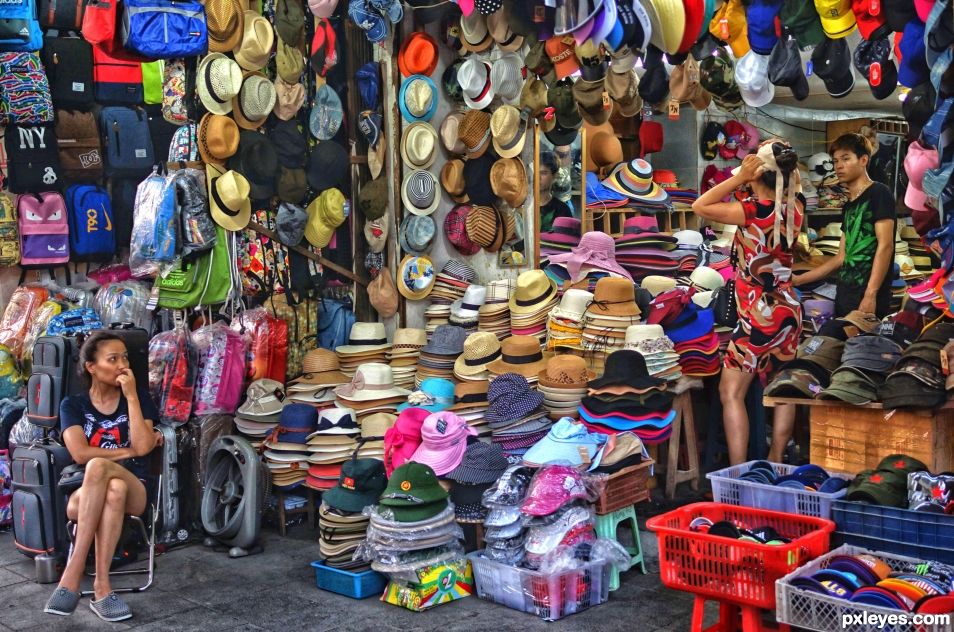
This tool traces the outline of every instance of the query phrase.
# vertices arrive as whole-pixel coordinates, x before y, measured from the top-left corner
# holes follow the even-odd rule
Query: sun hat
[[[632,199],[650,202],[667,203],[669,199],[669,194],[652,179],[653,167],[647,162],[639,157],[629,162],[621,163],[613,171],[603,182],[605,186]]]
[[[421,300],[427,297],[433,288],[435,280],[435,273],[433,264],[429,257],[421,255],[416,256],[405,255],[398,267],[397,287],[401,295],[410,300]]]
[[[462,418],[449,411],[441,411],[430,414],[424,421],[421,428],[422,441],[412,456],[411,461],[431,466],[435,473],[439,476],[446,474],[460,465],[467,447],[467,436],[476,436],[477,432]]]
[[[206,167],[209,196],[210,213],[214,221],[223,228],[234,231],[243,229],[248,225],[251,210],[250,187],[248,180],[241,174],[233,170],[227,170],[210,162]]]
[[[363,230],[364,235],[370,250],[375,253],[381,253],[385,249],[388,235],[390,222],[389,215],[385,215],[380,218],[371,220],[366,220]]]
[[[584,425],[568,417],[563,417],[552,426],[546,436],[531,447],[523,456],[523,462],[532,465],[542,465],[558,462],[566,462],[576,466],[586,466],[588,470],[598,466],[600,461],[601,451],[609,438],[606,434],[589,432]]]
[[[599,318],[620,316],[633,317],[638,316],[640,312],[635,302],[635,288],[632,280],[612,277],[603,277],[598,280],[595,286],[593,302],[587,307],[586,318]]]
[[[454,383],[448,379],[438,378],[425,378],[421,383],[418,389],[410,393],[408,401],[396,407],[398,413],[409,407],[421,408],[433,413],[439,412],[450,408],[454,403]]]
[[[208,48],[210,53],[225,53],[230,52],[240,44],[244,30],[244,14],[241,4],[238,0],[207,0],[205,8],[208,37]]]
[[[644,356],[636,351],[623,349],[610,353],[606,360],[603,376],[591,381],[588,385],[591,389],[617,385],[629,386],[636,389],[643,389],[662,386],[664,380],[649,375]]]
[[[359,366],[351,382],[335,388],[335,393],[341,398],[348,401],[370,401],[384,399],[392,397],[406,397],[410,392],[405,389],[394,387],[392,368],[388,365],[379,363],[366,363]]]
[[[383,463],[379,460],[362,458],[349,460],[342,464],[340,476],[337,485],[322,494],[322,502],[336,510],[351,512],[360,512],[367,506],[375,504],[387,485],[387,477]]]
[[[266,18],[254,11],[246,10],[244,14],[243,34],[241,43],[233,49],[235,60],[243,69],[255,71],[262,69],[268,62],[271,52],[274,47],[275,34],[272,26]]]
[[[491,79],[492,64],[475,56],[467,57],[457,72],[457,79],[462,91],[464,101],[466,105],[474,110],[482,110],[490,104],[495,95],[494,86]]]
[[[340,345],[334,350],[339,353],[354,354],[385,349],[389,348],[386,331],[383,323],[371,322],[355,322],[351,328],[347,345]]]
[[[424,75],[413,75],[406,78],[401,85],[398,102],[400,110],[405,119],[411,122],[422,121],[429,121],[433,116],[437,108],[438,98],[436,86],[431,78]]]
[[[398,415],[394,425],[385,432],[385,448],[384,461],[389,477],[394,469],[408,461],[421,441],[421,426],[430,413],[426,410],[412,407],[402,410]]]
[[[318,423],[318,412],[316,408],[307,404],[289,403],[282,408],[278,425],[270,436],[270,442],[298,444],[305,444],[308,435],[315,431]]]
[[[912,210],[923,211],[927,209],[926,205],[927,197],[923,189],[924,176],[926,172],[939,166],[939,159],[937,149],[924,146],[920,141],[915,141],[909,145],[903,164],[905,171],[908,176],[908,186],[905,193],[904,200],[905,205]]]
[[[464,342],[463,351],[455,361],[453,374],[465,377],[477,376],[486,372],[488,364],[501,356],[501,345],[495,334],[488,332],[476,332],[469,335]]]
[[[521,273],[517,278],[517,288],[509,300],[509,307],[512,314],[528,314],[536,312],[550,300],[556,294],[556,286],[552,279],[542,270],[529,270]]]
[[[501,350],[500,357],[486,365],[488,371],[497,376],[508,373],[516,373],[526,378],[536,378],[540,372],[545,367],[546,361],[540,347],[540,341],[536,336],[517,335],[504,339],[501,343]]]
[[[296,379],[292,383],[305,383],[315,385],[338,384],[349,381],[349,378],[339,371],[340,365],[337,355],[334,351],[318,348],[307,351],[303,359],[302,364],[303,375]]]
[[[232,118],[222,115],[206,113],[200,121],[196,134],[196,142],[199,155],[206,164],[212,163],[222,165],[238,151],[240,136],[238,126]]]
[[[478,110],[470,110],[464,114],[458,128],[458,135],[465,148],[467,158],[472,159],[481,157],[491,145],[491,116],[485,112]]]
[[[410,213],[416,215],[430,215],[437,207],[440,201],[437,189],[437,179],[432,172],[421,169],[409,171],[402,184],[401,196],[405,209]]]
[[[438,58],[438,49],[436,40],[430,35],[424,31],[415,31],[405,38],[399,51],[397,61],[401,74],[406,77],[414,75],[431,75],[437,66]]]
[[[582,267],[599,270],[631,280],[631,274],[617,263],[615,253],[615,243],[612,237],[598,231],[591,231],[584,234],[577,245],[569,252],[549,256],[551,264],[556,263],[564,265],[572,280],[577,280],[585,271]]]
[[[260,418],[271,419],[277,417],[282,411],[282,402],[285,396],[284,386],[279,382],[269,379],[259,379],[253,381],[246,390],[246,400],[236,411],[239,415],[256,420]]]
[[[527,132],[528,118],[512,105],[504,105],[496,109],[490,119],[490,128],[494,150],[500,158],[513,158],[519,156],[524,149]]]
[[[588,382],[595,378],[595,373],[586,367],[586,362],[583,358],[573,355],[557,355],[552,357],[547,361],[546,366],[538,375],[538,384],[547,388],[562,389],[573,389],[586,388]]]
[[[550,313],[553,317],[578,321],[582,319],[587,307],[593,300],[593,294],[585,290],[574,288],[570,288],[563,292],[560,304],[552,309]]]
[[[243,78],[241,67],[233,60],[220,52],[212,52],[204,57],[197,68],[196,75],[197,89],[202,106],[212,114],[226,115],[231,112],[233,105],[233,99],[241,90]]]

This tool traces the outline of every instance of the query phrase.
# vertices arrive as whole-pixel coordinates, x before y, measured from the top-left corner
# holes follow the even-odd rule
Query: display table
[[[919,459],[933,472],[951,471],[954,466],[954,403],[950,402],[935,410],[885,410],[880,402],[857,406],[828,400],[764,397],[764,405],[769,407],[781,404],[796,404],[810,407],[810,462],[833,471],[853,473],[876,467],[885,456],[902,453]]]

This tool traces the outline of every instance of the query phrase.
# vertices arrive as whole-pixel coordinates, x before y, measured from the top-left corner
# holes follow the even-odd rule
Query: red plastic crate
[[[668,587],[727,602],[764,609],[775,609],[775,582],[804,563],[828,552],[830,534],[836,526],[829,520],[766,510],[715,503],[695,503],[647,520],[647,527],[658,535],[661,580]],[[749,542],[689,531],[689,523],[697,517],[706,517],[714,522],[729,520],[749,528],[772,526],[781,536],[793,540],[788,544],[775,546]]]

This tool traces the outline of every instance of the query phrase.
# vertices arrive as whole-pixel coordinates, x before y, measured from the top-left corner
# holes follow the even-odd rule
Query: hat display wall
[[[203,58],[197,70],[197,91],[202,105],[212,114],[226,115],[231,112],[233,105],[233,98],[239,94],[243,80],[241,67],[232,59],[219,52],[213,52]]]
[[[256,71],[261,69],[267,64],[275,42],[275,34],[272,26],[266,18],[253,11],[245,11],[244,16],[243,33],[241,42],[233,51],[236,62],[245,70]]]

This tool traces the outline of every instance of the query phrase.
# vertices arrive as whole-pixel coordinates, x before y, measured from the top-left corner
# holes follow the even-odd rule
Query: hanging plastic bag
[[[199,358],[194,397],[194,411],[195,415],[218,414],[233,414],[238,405],[243,389],[243,382],[245,373],[246,347],[243,337],[222,322],[217,322],[194,331],[193,336]]]

